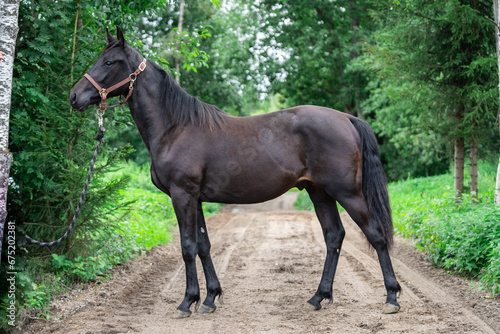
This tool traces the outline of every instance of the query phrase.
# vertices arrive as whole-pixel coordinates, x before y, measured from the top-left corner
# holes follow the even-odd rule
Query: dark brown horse
[[[80,111],[102,101],[96,87],[116,86],[108,96],[129,96],[128,104],[140,134],[150,154],[152,182],[161,190],[171,197],[180,230],[182,254],[186,270],[186,293],[173,317],[186,317],[191,314],[190,306],[201,301],[195,259],[199,256],[203,266],[207,287],[207,296],[198,312],[210,313],[216,309],[214,300],[223,293],[210,256],[210,244],[201,206],[201,202],[239,203],[256,203],[272,199],[292,188],[306,189],[313,203],[324,234],[327,250],[323,273],[317,291],[303,308],[307,310],[319,310],[324,299],[332,300],[332,285],[345,232],[335,202],[339,202],[361,229],[378,254],[388,296],[382,313],[397,313],[400,307],[397,301],[397,295],[401,288],[395,277],[389,254],[393,234],[390,208],[385,179],[374,134],[367,123],[350,115],[327,108],[315,106],[300,106],[268,114],[250,117],[234,117],[186,93],[163,69],[149,60],[143,72],[139,71],[143,57],[126,43],[119,27],[116,39],[108,33],[108,45],[88,73],[95,83],[84,77],[76,84],[70,96],[72,106]],[[129,94],[128,85],[116,87],[130,73],[135,82],[133,94]]]

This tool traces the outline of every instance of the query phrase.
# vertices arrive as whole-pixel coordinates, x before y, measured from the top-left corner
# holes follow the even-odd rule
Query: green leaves
[[[89,281],[97,279],[99,275],[100,276],[104,275],[106,271],[112,268],[112,262],[101,257],[94,257],[92,256],[84,258],[80,256],[76,258],[72,261],[67,260],[65,255],[52,254],[52,263],[53,267],[63,272],[68,272],[73,274],[77,276],[81,279],[85,281]]]
[[[182,67],[188,71],[192,70],[196,73],[198,68],[202,66],[208,67],[208,61],[210,57],[205,51],[199,49],[201,40],[212,36],[207,29],[212,27],[210,26],[205,26],[191,34],[186,31],[182,31],[182,33],[178,33],[178,28],[174,28],[173,31],[177,33],[174,38],[174,42],[169,42],[169,46],[177,51],[182,62]]]
[[[53,257],[52,264],[56,269],[74,268],[74,266],[72,262],[68,260],[67,260],[65,255],[62,255],[52,254],[52,259]]]
[[[14,72],[10,132],[10,149],[13,153],[15,161],[11,170],[12,183],[9,192],[9,218],[36,239],[53,240],[63,234],[72,217],[82,189],[95,145],[96,122],[92,108],[84,113],[72,111],[69,104],[69,93],[72,87],[94,61],[105,43],[104,26],[117,24],[112,21],[101,21],[102,15],[106,15],[110,2],[102,3],[96,7],[94,3],[71,1],[50,2],[44,1],[27,1],[20,4],[19,26],[20,30]],[[125,206],[116,195],[118,189],[123,187],[124,181],[102,183],[102,173],[128,152],[129,148],[117,148],[103,145],[79,220],[66,244],[63,253],[72,258],[88,247],[85,241],[86,236],[105,221],[107,215]],[[107,139],[123,124],[129,122],[131,118],[123,115],[123,111],[114,111],[112,119],[106,118]],[[131,13],[135,10],[144,10],[150,5],[145,2],[135,2],[128,5],[120,1],[114,9],[114,16],[124,12]],[[32,256],[48,250],[33,247]],[[130,27],[133,20],[129,20],[124,28]],[[74,36],[75,23],[79,28]],[[73,38],[76,42],[73,49]]]
[[[367,37],[373,22],[369,15],[372,5],[370,1],[353,2],[347,1],[331,1],[317,0],[305,2],[268,0],[264,2],[259,15],[263,16],[260,29],[265,37],[261,37],[264,51],[261,55],[261,66],[272,82],[272,89],[281,93],[286,97],[291,105],[304,104],[316,104],[341,110],[356,115],[361,115],[360,103],[366,96],[367,77],[364,68],[357,67],[352,64],[361,54],[361,41]]]
[[[481,204],[474,204],[469,196],[464,194],[462,202],[457,206],[453,191],[450,186],[452,178],[450,174],[425,178],[412,179],[390,184],[389,189],[391,200],[395,230],[407,238],[414,240],[417,246],[427,253],[428,257],[436,264],[450,270],[472,277],[480,279],[484,288],[496,293],[500,292],[500,256],[499,251],[500,229],[500,212],[493,202],[494,176],[494,166],[483,162],[479,165],[480,171],[483,176],[479,189],[486,189],[480,195]]]

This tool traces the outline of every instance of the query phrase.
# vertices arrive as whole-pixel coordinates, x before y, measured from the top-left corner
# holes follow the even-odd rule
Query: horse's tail
[[[387,182],[380,158],[378,147],[375,135],[369,124],[359,118],[351,117],[349,119],[357,131],[361,139],[363,155],[362,184],[362,191],[368,206],[370,216],[377,221],[382,231],[386,241],[389,250],[393,243],[393,228],[390,204],[387,188]]]

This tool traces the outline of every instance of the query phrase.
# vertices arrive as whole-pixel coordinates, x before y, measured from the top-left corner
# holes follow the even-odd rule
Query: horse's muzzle
[[[73,90],[70,94],[70,101],[71,107],[79,111],[84,111],[88,108],[90,104],[90,100],[87,98],[81,98],[81,96],[79,96],[79,94],[74,91]]]

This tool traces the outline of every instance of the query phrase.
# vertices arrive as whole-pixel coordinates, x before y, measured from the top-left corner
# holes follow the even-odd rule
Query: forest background
[[[169,241],[169,231],[176,223],[168,197],[155,190],[148,178],[149,157],[126,107],[107,113],[105,117],[106,140],[79,220],[68,241],[51,249],[25,245],[22,235],[27,233],[36,239],[53,240],[62,235],[72,218],[93,152],[97,121],[92,108],[83,113],[72,110],[68,100],[70,90],[95,61],[106,44],[105,29],[121,25],[129,42],[145,56],[163,66],[187,92],[236,116],[249,116],[303,104],[321,105],[343,111],[367,120],[376,133],[385,170],[393,189],[410,187],[415,195],[399,199],[392,194],[398,231],[427,249],[435,262],[473,277],[485,277],[486,287],[497,293],[500,280],[500,235],[498,207],[493,204],[495,171],[498,165],[500,150],[498,119],[498,72],[492,2],[477,0],[409,1],[294,0],[218,1],[189,0],[137,1],[126,4],[122,1],[25,0],[20,2],[10,121],[10,150],[15,158],[10,173],[7,221],[15,222],[18,246],[15,261],[19,296],[16,300],[20,323],[34,316],[48,316],[48,304],[53,295],[64,291],[68,285],[105,278],[110,268],[149,248]],[[480,239],[479,254],[459,265],[448,246],[451,242],[450,221],[457,221],[467,230],[477,228],[479,236],[465,235],[467,241]],[[213,214],[219,207],[208,204],[205,209]],[[9,270],[2,259],[2,275]],[[10,301],[2,292],[2,306]],[[447,175],[430,185],[430,179]]]

